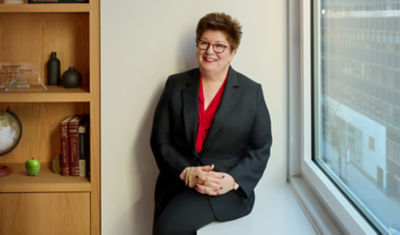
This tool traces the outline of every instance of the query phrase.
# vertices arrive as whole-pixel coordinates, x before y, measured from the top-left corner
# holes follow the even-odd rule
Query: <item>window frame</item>
[[[289,134],[288,145],[289,150],[288,181],[293,177],[301,177],[308,185],[315,195],[317,195],[326,211],[335,221],[344,232],[351,234],[378,234],[375,230],[346,197],[316,164],[312,159],[313,153],[313,137],[312,96],[313,90],[312,77],[314,66],[312,66],[313,47],[312,30],[313,19],[320,10],[314,11],[312,5],[314,0],[302,0],[300,1],[288,1],[288,19],[289,23],[288,34],[288,98],[289,102],[288,107],[288,130]],[[318,1],[316,5],[319,7],[319,0],[314,1]],[[298,18],[293,20],[291,17]]]

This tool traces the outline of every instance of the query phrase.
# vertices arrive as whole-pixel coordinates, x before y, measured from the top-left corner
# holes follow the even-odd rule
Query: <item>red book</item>
[[[60,152],[61,158],[60,157],[61,165],[61,174],[66,176],[69,175],[69,152],[68,133],[68,127],[67,123],[70,121],[71,117],[68,117],[59,123],[60,148]]]
[[[78,130],[81,117],[77,116],[74,116],[68,123],[68,132],[69,152],[69,175],[72,176],[79,176],[79,135]]]

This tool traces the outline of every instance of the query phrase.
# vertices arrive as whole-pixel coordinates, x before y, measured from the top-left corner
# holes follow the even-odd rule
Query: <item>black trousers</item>
[[[153,235],[197,235],[196,231],[200,228],[216,220],[216,218],[209,203],[207,196],[199,193],[192,189],[185,189],[177,194],[168,204],[154,223],[153,231]]]

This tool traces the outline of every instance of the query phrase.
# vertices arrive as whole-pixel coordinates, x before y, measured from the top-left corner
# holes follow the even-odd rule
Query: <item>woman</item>
[[[264,99],[261,86],[233,69],[230,65],[237,51],[242,33],[240,24],[225,13],[211,13],[201,18],[197,26],[196,35],[198,68],[169,77],[155,112],[151,140],[151,145],[160,173],[156,184],[153,235],[193,235],[201,227],[211,222],[232,220],[249,214],[252,209],[255,198],[253,190],[264,172],[269,157],[272,140],[270,126],[270,118]]]

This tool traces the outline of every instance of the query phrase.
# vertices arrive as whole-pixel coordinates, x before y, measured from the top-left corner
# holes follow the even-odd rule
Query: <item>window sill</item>
[[[372,227],[343,195],[323,172],[310,160],[304,160],[301,167],[302,176],[292,177],[290,179],[294,189],[301,203],[313,224],[325,235],[324,231],[330,231],[334,233],[331,229],[334,229],[334,227],[343,233],[348,234],[378,234]],[[303,188],[308,185],[310,192]],[[316,196],[317,200],[314,200],[313,196]]]
[[[343,234],[343,232],[340,228],[335,222],[335,221],[327,211],[319,199],[313,192],[305,181],[302,176],[294,176],[290,178],[291,186],[297,199],[299,204],[302,208],[304,212],[318,234]]]
[[[214,222],[198,230],[197,235],[219,235],[223,234],[236,235],[241,235],[245,234],[254,235],[277,234],[283,235],[286,234],[317,234],[316,231],[305,215],[304,211],[299,204],[289,183],[279,183],[265,182],[257,186],[255,190],[256,196],[255,204],[252,212],[247,216],[232,221],[222,222]]]

